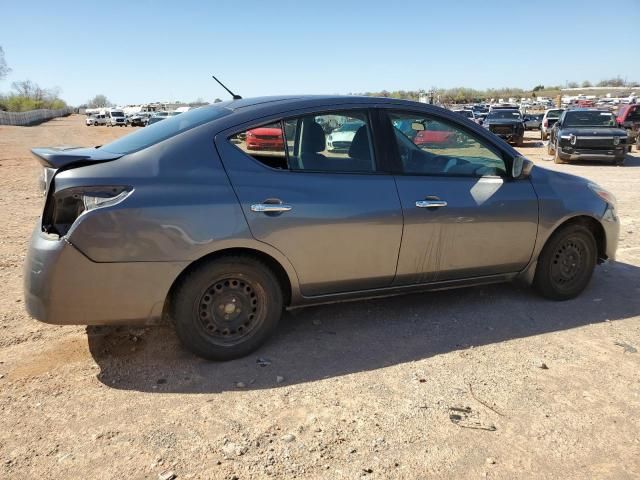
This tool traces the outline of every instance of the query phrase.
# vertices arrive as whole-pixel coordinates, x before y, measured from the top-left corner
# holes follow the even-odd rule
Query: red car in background
[[[413,141],[417,146],[430,144],[436,146],[444,146],[452,144],[455,140],[454,135],[454,131],[449,129],[443,125],[437,124],[434,122],[427,126],[428,129],[417,131]]]
[[[284,141],[282,128],[266,126],[248,130],[246,134],[246,148],[249,150],[284,150]]]
[[[617,114],[617,122],[621,128],[623,128],[627,131],[629,138],[630,150],[634,140],[640,149],[640,104],[629,104],[627,105],[621,106]]]

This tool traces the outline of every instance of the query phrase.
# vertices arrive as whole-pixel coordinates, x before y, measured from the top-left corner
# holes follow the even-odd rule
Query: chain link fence
[[[29,126],[36,125],[55,118],[69,115],[74,112],[72,108],[67,108],[55,110],[43,109],[24,112],[8,112],[0,111],[0,125]]]

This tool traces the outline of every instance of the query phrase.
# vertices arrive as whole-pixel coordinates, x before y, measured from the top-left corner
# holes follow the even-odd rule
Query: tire
[[[516,142],[516,146],[519,147],[523,147],[524,141],[524,137],[520,137]]]
[[[544,141],[548,138],[547,137],[541,129],[540,133],[540,137],[542,141]]]
[[[554,163],[557,164],[563,164],[568,163],[560,157],[559,149],[557,145],[556,146],[554,149]]]
[[[282,314],[283,304],[282,290],[277,279],[271,270],[260,261],[245,256],[230,256],[203,264],[187,274],[177,286],[171,300],[171,316],[174,321],[177,334],[184,346],[198,356],[211,360],[229,360],[245,356],[262,345],[274,331]]]
[[[551,236],[545,245],[538,259],[533,285],[540,294],[547,298],[560,301],[574,298],[586,288],[592,276],[597,260],[597,245],[593,234],[589,229],[582,225],[573,224],[562,227]]]
[[[553,148],[551,140],[550,139],[547,145],[547,154],[550,156],[554,156],[555,152]]]

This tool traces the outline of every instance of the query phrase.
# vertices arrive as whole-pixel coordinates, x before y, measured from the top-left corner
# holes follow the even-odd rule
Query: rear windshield
[[[511,110],[495,110],[490,112],[487,118],[490,119],[512,119],[516,120],[521,118],[521,115],[519,111]]]
[[[125,154],[131,153],[146,148],[176,135],[190,129],[228,115],[233,112],[225,107],[228,102],[225,102],[214,107],[206,107],[194,109],[179,115],[168,117],[164,120],[125,136],[99,148],[112,153]]]
[[[547,118],[553,118],[557,119],[561,115],[564,110],[558,109],[560,110],[549,110],[547,114]]]

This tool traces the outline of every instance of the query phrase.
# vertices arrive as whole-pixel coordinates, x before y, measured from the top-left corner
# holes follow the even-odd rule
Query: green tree
[[[586,80],[582,82],[581,87],[584,88],[588,88],[592,87],[592,85],[590,81]]]

